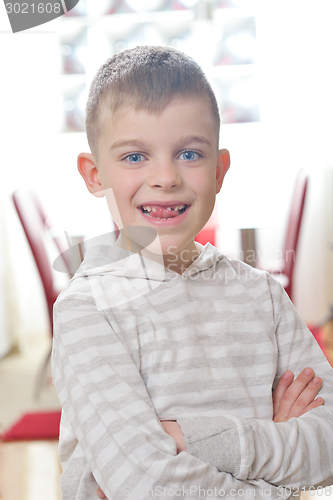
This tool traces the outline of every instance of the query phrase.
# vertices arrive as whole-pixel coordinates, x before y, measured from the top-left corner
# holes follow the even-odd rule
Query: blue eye
[[[143,156],[143,155],[136,153],[129,155],[127,158],[130,162],[135,163],[137,163],[141,161]]]
[[[203,156],[199,153],[191,150],[187,150],[189,151],[185,151],[180,154],[179,158],[182,159],[189,161],[192,161],[198,158]],[[183,158],[180,157],[184,156],[183,157]]]

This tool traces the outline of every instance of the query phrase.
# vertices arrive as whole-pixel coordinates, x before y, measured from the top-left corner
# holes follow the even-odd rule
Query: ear
[[[77,160],[77,165],[79,172],[83,178],[90,193],[97,197],[103,197],[105,194],[102,185],[100,181],[99,173],[97,167],[97,163],[94,157],[91,153],[79,153]]]
[[[228,150],[227,149],[223,149],[218,151],[217,165],[216,170],[216,194],[218,194],[221,189],[224,178],[230,166],[230,155]]]

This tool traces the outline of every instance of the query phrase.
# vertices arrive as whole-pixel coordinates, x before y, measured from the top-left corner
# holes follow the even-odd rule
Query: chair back
[[[51,335],[53,332],[53,305],[60,291],[55,289],[52,271],[43,237],[45,233],[45,225],[47,218],[36,194],[31,190],[20,188],[13,193],[13,201],[24,230],[41,278],[45,294],[47,304],[49,321],[50,321]],[[57,245],[61,245],[61,241],[55,242],[60,252],[64,251]]]
[[[292,203],[288,223],[283,256],[284,260],[284,266],[283,273],[287,276],[289,283],[285,288],[289,296],[292,297],[292,284],[293,282],[292,277],[295,261],[300,229],[301,225],[305,201],[308,182],[308,176],[302,169],[297,176],[293,194]]]
[[[36,193],[31,189],[29,192],[39,214],[45,231],[47,228],[51,233],[53,226],[53,224],[50,217],[47,216],[41,203],[39,198]],[[72,268],[72,264],[67,251],[66,253],[67,248],[65,248],[61,239],[56,235],[52,234],[52,239],[56,246],[63,260],[68,273],[70,277],[73,277],[74,273]]]

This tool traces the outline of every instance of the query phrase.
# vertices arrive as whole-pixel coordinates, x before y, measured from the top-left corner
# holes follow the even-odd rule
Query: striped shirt
[[[63,500],[91,500],[97,497],[96,490],[99,485],[110,500],[158,498],[286,498],[299,489],[333,482],[333,371],[314,339],[279,283],[266,272],[254,269],[239,261],[229,260],[208,242],[205,247],[196,242],[201,254],[181,275],[168,270],[164,266],[142,256],[108,245],[93,248],[74,277],[57,299],[54,309],[54,333],[52,363],[54,381],[62,407],[59,451],[62,468],[61,488]],[[320,394],[325,400],[325,405],[281,424],[273,422],[272,391],[282,373],[289,368],[296,375],[307,366],[311,366],[324,382]],[[160,420],[177,420],[185,436],[189,452],[177,453],[175,441],[164,432]]]

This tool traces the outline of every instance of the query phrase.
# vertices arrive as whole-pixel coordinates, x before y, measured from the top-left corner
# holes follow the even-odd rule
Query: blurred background
[[[192,56],[203,68],[217,95],[222,121],[219,147],[230,150],[231,164],[211,219],[198,237],[201,242],[210,241],[229,257],[243,259],[245,249],[256,250],[256,267],[283,271],[279,279],[290,277],[283,284],[329,360],[333,365],[333,157],[332,146],[333,86],[333,9],[332,0],[133,0],[80,0],[76,7],[63,16],[36,28],[13,34],[5,11],[4,2],[0,2],[0,138],[1,142],[0,185],[0,442],[0,498],[6,500],[60,500],[59,484],[60,468],[57,451],[60,405],[51,380],[49,358],[52,336],[52,305],[57,294],[66,284],[73,269],[64,267],[62,272],[50,271],[60,250],[115,229],[104,200],[91,196],[77,170],[76,159],[80,152],[89,150],[84,131],[84,111],[89,85],[100,64],[119,51],[144,44],[173,46]],[[286,236],[291,242],[293,269],[289,269],[282,263]],[[35,260],[21,222],[34,233]],[[32,188],[40,201],[26,198],[26,192]],[[36,262],[47,271],[42,281]],[[50,235],[44,230],[52,219],[54,224]],[[83,253],[76,252],[75,259],[78,264]],[[298,241],[296,260],[294,250],[297,233]],[[36,255],[45,247],[46,255]],[[14,205],[13,192],[18,193]]]
[[[315,324],[326,315],[333,300],[333,216],[332,205],[333,183],[332,122],[333,109],[332,32],[332,2],[328,0],[307,1],[285,0],[80,0],[77,6],[65,15],[44,25],[12,35],[3,5],[0,5],[1,22],[0,45],[1,60],[0,101],[1,173],[0,194],[0,356],[4,356],[14,344],[23,348],[30,335],[50,334],[44,294],[38,272],[12,201],[12,192],[21,187],[34,188],[47,212],[55,220],[59,231],[88,238],[114,230],[104,199],[97,199],[90,195],[77,171],[76,160],[78,153],[89,150],[84,131],[84,109],[90,82],[100,64],[116,52],[142,44],[170,45],[187,53],[201,64],[216,93],[222,118],[220,146],[230,150],[231,166],[217,200],[214,222],[216,246],[230,257],[241,257],[241,229],[255,228],[258,255],[262,266],[273,266],[281,255],[296,176],[300,169],[305,169],[309,181],[294,272],[293,301],[306,322]],[[56,272],[61,288],[66,282],[66,275]]]

